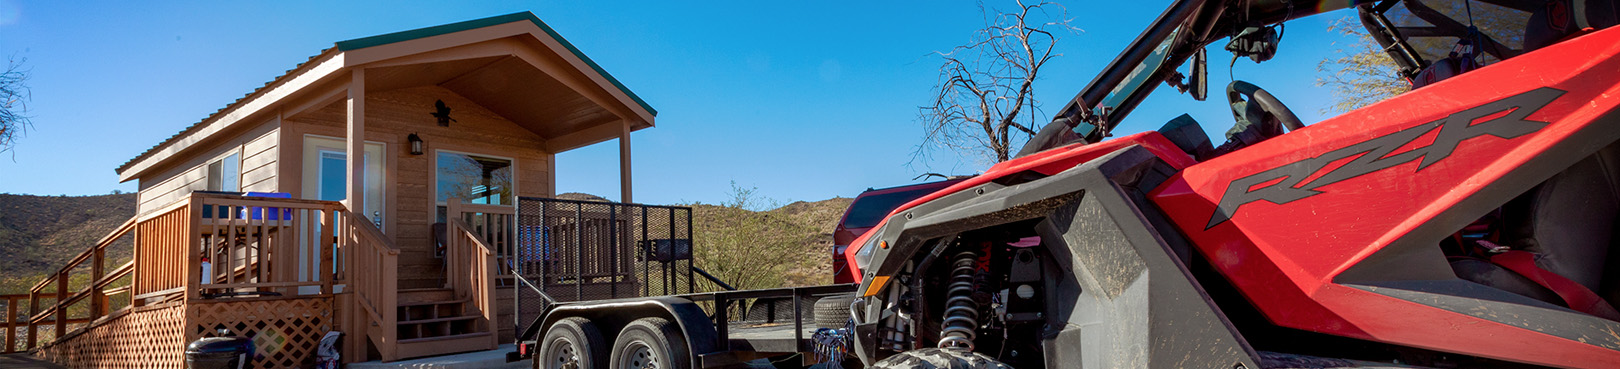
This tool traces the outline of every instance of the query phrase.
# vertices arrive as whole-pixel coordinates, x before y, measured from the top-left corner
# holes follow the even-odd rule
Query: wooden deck
[[[126,367],[181,368],[184,344],[217,333],[252,338],[257,351],[254,367],[305,367],[314,364],[317,343],[326,332],[339,331],[347,334],[342,352],[345,361],[392,360],[456,352],[487,350],[497,345],[494,331],[496,254],[467,223],[454,219],[449,226],[448,258],[457,266],[447,271],[447,290],[461,305],[457,312],[467,317],[458,335],[400,340],[396,327],[400,323],[397,280],[399,250],[374,225],[335,202],[194,193],[176,203],[131,219],[24,294],[0,296],[5,303],[5,353],[24,352],[70,367]],[[125,238],[133,238],[134,259],[113,269],[106,266],[106,248]]]

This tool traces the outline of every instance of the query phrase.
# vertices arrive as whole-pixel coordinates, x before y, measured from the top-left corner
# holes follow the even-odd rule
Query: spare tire
[[[850,307],[855,297],[852,293],[848,295],[837,295],[825,297],[818,300],[814,305],[814,320],[817,328],[826,328],[837,329],[847,327],[851,316],[850,311]]]

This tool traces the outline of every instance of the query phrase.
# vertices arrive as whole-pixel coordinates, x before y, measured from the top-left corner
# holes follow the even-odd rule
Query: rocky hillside
[[[0,194],[0,293],[26,292],[27,288],[106,235],[135,214],[135,194],[125,194],[73,197]],[[111,265],[120,265],[129,259],[132,247],[110,247],[108,257]]]
[[[838,221],[852,200],[848,198],[835,198],[814,202],[795,202],[771,210],[753,211],[732,207],[698,204],[693,206],[697,265],[742,289],[828,284],[832,281],[831,258],[832,235]]]

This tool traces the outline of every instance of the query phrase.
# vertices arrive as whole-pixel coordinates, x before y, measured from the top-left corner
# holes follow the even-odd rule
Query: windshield
[[[1108,113],[1122,105],[1131,94],[1144,87],[1149,89],[1157,87],[1159,81],[1149,81],[1149,77],[1158,70],[1165,61],[1171,47],[1177,39],[1178,29],[1157,46],[1147,58],[1133,69],[1118,86],[1109,92],[1093,109],[1093,114],[1107,119],[1111,118]]]
[[[869,228],[875,226],[890,212],[907,202],[938,190],[939,187],[931,187],[860,197],[852,204],[845,218],[844,228]]]

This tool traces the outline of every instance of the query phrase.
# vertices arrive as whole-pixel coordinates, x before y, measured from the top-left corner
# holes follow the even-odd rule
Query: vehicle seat
[[[1612,0],[1553,0],[1536,9],[1527,21],[1523,41],[1523,49],[1527,52],[1553,44],[1586,28],[1603,29],[1620,23],[1620,11]]]
[[[1537,254],[1536,266],[1581,284],[1610,302],[1619,301],[1620,267],[1609,267],[1613,258],[1620,257],[1620,252],[1614,251],[1616,221],[1620,219],[1620,144],[1611,145],[1588,157],[1505,205],[1502,212],[1504,228],[1502,241],[1515,248]]]
[[[1414,89],[1419,88],[1453,77],[1469,72],[1479,67],[1472,55],[1461,55],[1459,56],[1455,55],[1435,61],[1413,78],[1411,82]]]

